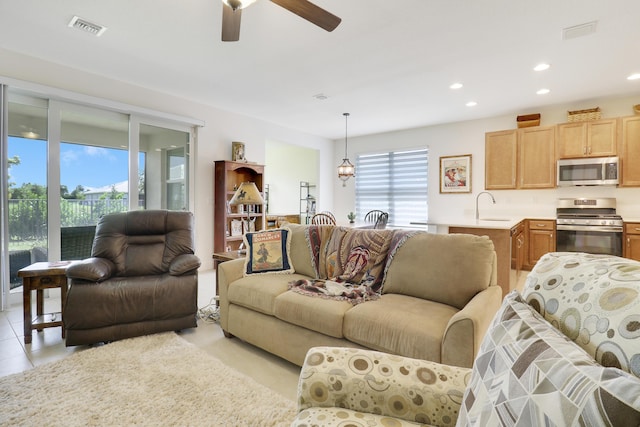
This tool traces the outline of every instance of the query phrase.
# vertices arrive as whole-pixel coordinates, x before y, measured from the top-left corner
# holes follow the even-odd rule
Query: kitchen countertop
[[[412,223],[412,225],[436,226],[459,227],[481,228],[486,229],[502,229],[509,230],[526,218],[520,217],[512,217],[514,218],[500,217],[494,217],[476,220],[475,218],[462,217],[458,218],[452,218],[445,220],[430,220],[419,223]]]

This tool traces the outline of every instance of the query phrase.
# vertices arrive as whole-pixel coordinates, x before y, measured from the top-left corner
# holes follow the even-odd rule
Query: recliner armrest
[[[175,276],[179,276],[193,271],[198,269],[201,265],[200,258],[193,254],[183,254],[174,258],[169,267],[169,274]]]
[[[105,258],[91,257],[78,262],[75,262],[68,266],[65,272],[68,278],[85,280],[95,282],[101,282],[111,277],[116,268],[114,263]]]
[[[429,361],[409,358],[375,351],[340,347],[314,347],[308,351],[300,374],[298,388],[298,420],[304,420],[306,425],[313,425],[313,408],[342,408],[354,411],[392,417],[419,423],[441,425],[452,425],[456,422],[464,393],[471,375],[471,369],[445,365]],[[437,414],[438,419],[432,419],[433,414]]]

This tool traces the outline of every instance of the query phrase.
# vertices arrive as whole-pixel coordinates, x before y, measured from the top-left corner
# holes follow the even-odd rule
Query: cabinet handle
[[[535,225],[538,227],[545,227],[548,225],[544,224],[539,224],[541,223]]]
[[[587,153],[587,148],[585,145],[583,148],[583,155],[586,155]]]
[[[640,228],[635,227],[637,228],[633,229],[638,232],[640,232]]]

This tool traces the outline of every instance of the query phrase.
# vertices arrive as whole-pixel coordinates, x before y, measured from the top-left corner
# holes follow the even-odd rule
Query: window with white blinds
[[[362,221],[369,210],[381,210],[389,213],[389,225],[396,226],[408,226],[413,221],[424,222],[428,216],[428,149],[415,150],[359,155],[356,159],[356,215],[358,220]]]

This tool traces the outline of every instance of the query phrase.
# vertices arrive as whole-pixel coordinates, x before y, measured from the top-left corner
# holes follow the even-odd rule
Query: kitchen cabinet
[[[254,182],[259,191],[264,192],[263,176],[264,172],[264,165],[250,163],[221,160],[223,161],[215,161],[214,186],[214,252],[226,252],[238,249],[243,240],[242,230],[240,233],[234,233],[233,223],[240,224],[249,217],[255,224],[255,231],[264,230],[266,225],[264,206],[229,206],[229,202],[242,182]],[[249,213],[243,211],[245,208]]]
[[[527,237],[528,245],[528,250],[527,265],[528,269],[532,269],[539,259],[545,254],[549,252],[554,252],[556,248],[555,225],[555,220],[550,220],[528,219],[528,233]]]
[[[485,188],[489,190],[510,189],[530,189],[555,188],[555,127],[551,126],[539,127],[534,127],[485,133]]]
[[[488,190],[511,189],[515,189],[517,184],[516,178],[517,164],[517,130],[512,130],[489,132],[485,134],[485,188]]]
[[[624,239],[625,243],[624,248],[624,257],[640,261],[640,223],[624,223]]]
[[[566,123],[557,125],[558,158],[606,157],[617,155],[617,119],[607,119],[587,122],[578,122]]]
[[[620,165],[621,172],[620,177],[620,186],[640,186],[640,115],[625,117],[620,119],[619,131],[621,142]]]
[[[555,147],[555,126],[535,127],[519,129],[518,146],[518,188],[527,189],[553,188],[556,186]]]

